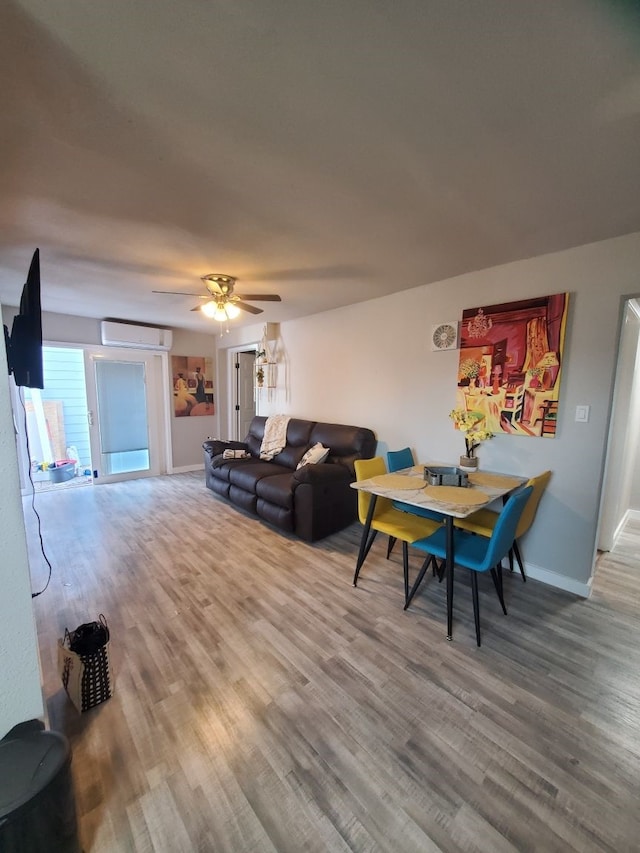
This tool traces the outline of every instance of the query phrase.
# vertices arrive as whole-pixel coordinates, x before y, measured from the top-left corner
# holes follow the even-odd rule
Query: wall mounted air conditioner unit
[[[110,321],[101,321],[101,336],[102,344],[106,346],[125,347],[143,349],[170,350],[172,343],[172,330],[127,324]]]

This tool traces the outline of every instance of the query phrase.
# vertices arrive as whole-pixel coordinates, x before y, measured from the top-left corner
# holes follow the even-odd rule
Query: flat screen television
[[[26,282],[23,288],[18,314],[14,317],[10,336],[6,324],[4,328],[4,332],[9,375],[13,374],[16,386],[44,389],[43,369],[39,249],[36,249],[32,258]]]

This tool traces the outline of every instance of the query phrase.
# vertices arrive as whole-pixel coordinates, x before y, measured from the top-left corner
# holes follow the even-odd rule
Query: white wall
[[[0,483],[0,539],[2,552],[0,567],[0,739],[16,724],[30,719],[43,717],[44,712],[41,689],[41,679],[31,595],[31,588],[19,483],[14,429],[11,411],[9,385],[5,347],[0,344]]]
[[[548,468],[555,472],[534,527],[524,540],[524,555],[532,576],[584,595],[588,594],[597,537],[599,505],[623,297],[640,294],[640,234],[635,234],[485,270],[357,305],[281,324],[281,335],[288,365],[288,381],[272,403],[263,406],[263,413],[286,412],[297,416],[368,426],[377,433],[380,452],[411,444],[419,458],[457,459],[462,450],[460,436],[454,430],[447,414],[455,406],[457,351],[431,352],[429,341],[431,326],[439,322],[459,319],[463,309],[566,291],[570,293],[558,426],[555,439],[500,435],[481,446],[481,467],[530,476]],[[233,331],[222,340],[225,349],[260,340],[262,325]],[[575,408],[579,403],[591,405],[590,421],[584,425],[574,422]],[[224,366],[226,353],[220,351],[219,365]]]
[[[184,417],[178,418],[171,413],[171,436],[174,471],[203,467],[203,458],[202,443],[209,436],[218,436],[219,410],[218,389],[214,380],[214,402],[216,409],[216,414],[212,416]],[[174,330],[172,349],[169,355],[190,356],[202,356],[213,360],[215,377],[215,363],[216,359],[214,334],[206,335],[183,330]],[[171,376],[167,376],[167,382],[171,383]],[[171,370],[171,359],[169,359],[169,370]]]

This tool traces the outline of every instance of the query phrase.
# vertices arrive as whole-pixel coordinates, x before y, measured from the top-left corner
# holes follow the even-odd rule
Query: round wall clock
[[[438,324],[432,328],[432,350],[444,350],[455,349],[457,345],[458,330],[456,322]]]

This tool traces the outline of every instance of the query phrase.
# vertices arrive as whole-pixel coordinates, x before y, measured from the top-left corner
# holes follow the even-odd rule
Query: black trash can
[[[71,753],[68,741],[62,734],[45,730],[40,721],[31,721],[15,727],[0,741],[0,852],[5,853],[81,853],[77,832],[77,823],[71,771]]]

